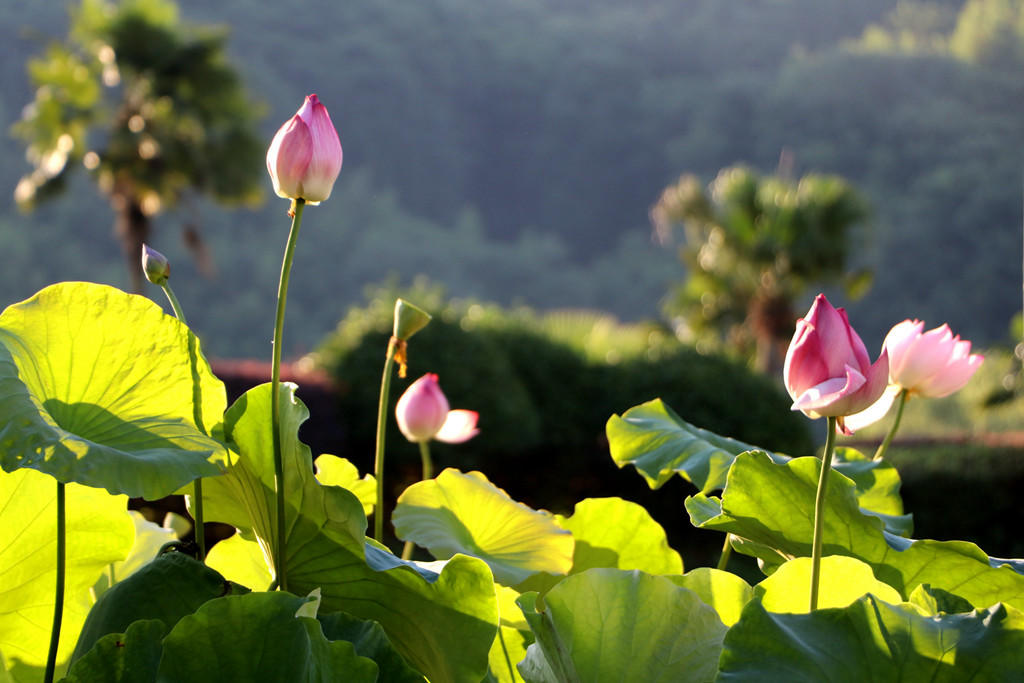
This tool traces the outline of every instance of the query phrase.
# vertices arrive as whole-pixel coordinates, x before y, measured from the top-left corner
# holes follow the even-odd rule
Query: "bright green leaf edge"
[[[73,482],[131,496],[158,500],[199,477],[220,474],[228,456],[224,445],[207,435],[220,421],[226,402],[224,385],[214,376],[200,350],[199,340],[183,325],[146,298],[94,283],[70,282],[48,286],[26,301],[8,307],[0,316],[0,466],[6,471],[32,467],[63,482]]]

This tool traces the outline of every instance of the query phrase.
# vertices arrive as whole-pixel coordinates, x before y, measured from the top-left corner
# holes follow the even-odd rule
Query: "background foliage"
[[[910,315],[949,324],[981,345],[999,339],[1018,304],[1017,288],[1004,286],[1019,279],[1022,98],[1019,22],[990,20],[1000,10],[1019,17],[1021,3],[989,0],[919,2],[786,0],[733,3],[644,0],[639,3],[530,1],[493,3],[441,0],[387,7],[369,2],[306,1],[298,13],[283,5],[234,0],[214,4],[183,0],[183,18],[231,26],[228,50],[252,93],[268,105],[262,128],[266,140],[309,91],[320,92],[340,130],[347,157],[336,199],[315,210],[299,249],[287,356],[310,350],[360,296],[364,285],[395,272],[430,275],[457,296],[545,306],[596,306],[630,320],[657,315],[661,295],[684,274],[671,251],[652,246],[647,211],[665,186],[686,171],[710,182],[722,167],[741,162],[771,173],[785,148],[796,173],[838,173],[853,183],[874,209],[873,241],[851,264],[876,271],[875,287],[850,313],[871,347],[890,325]],[[272,296],[278,264],[274,240],[285,241],[284,205],[274,200],[255,212],[228,213],[203,203],[159,217],[157,247],[173,258],[179,298],[215,355],[267,354],[270,328],[258,316]],[[109,211],[82,181],[66,199],[26,217],[16,215],[10,202],[0,210],[0,245],[8,256],[0,280],[2,299],[13,301],[56,279],[85,278],[125,285],[109,228]],[[32,96],[22,65],[67,29],[66,8],[57,4],[12,2],[0,9],[0,25],[8,56],[1,67],[0,122],[13,123]],[[200,225],[216,260],[220,286],[198,278],[170,228],[189,220]],[[25,168],[11,162],[0,170],[0,185],[12,189]],[[13,161],[23,151],[10,139],[0,146]]]

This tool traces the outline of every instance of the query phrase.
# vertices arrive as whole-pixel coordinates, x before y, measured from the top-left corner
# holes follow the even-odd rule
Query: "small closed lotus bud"
[[[169,262],[164,255],[144,244],[142,248],[142,268],[148,281],[159,286],[164,286],[168,280],[170,272]]]
[[[329,197],[343,162],[343,152],[338,135],[326,108],[315,93],[307,96],[301,108],[277,131],[267,152],[267,165],[275,192],[280,197],[295,200],[301,199],[310,204],[317,204]]]
[[[432,440],[447,420],[449,409],[449,402],[439,387],[438,376],[432,373],[428,373],[419,378],[409,386],[399,399],[396,406],[396,420],[403,435],[411,442],[420,442]]]
[[[393,335],[400,340],[406,341],[423,328],[431,321],[432,316],[417,306],[400,298],[395,301]]]

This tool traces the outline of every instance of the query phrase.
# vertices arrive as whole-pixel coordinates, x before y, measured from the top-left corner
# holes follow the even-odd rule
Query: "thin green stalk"
[[[201,562],[205,562],[206,552],[205,529],[203,506],[202,478],[194,480],[193,487],[193,515],[195,526],[195,537],[198,549],[198,558]],[[188,324],[182,308],[169,283],[166,282],[161,286],[169,301],[176,318],[183,324]],[[197,417],[201,411],[199,404],[194,407]]]
[[[719,561],[717,565],[717,569],[725,571],[731,557],[732,547],[730,543],[730,535],[727,532]]]
[[[433,474],[433,466],[429,448],[429,441],[418,442],[421,459],[421,481],[425,481],[432,478]],[[407,541],[403,548],[402,559],[407,560],[411,559],[414,546],[413,542]]]
[[[293,201],[291,214],[293,219],[287,242],[280,275],[274,331],[271,388],[272,435],[274,454],[277,528],[276,543],[274,550],[274,569],[279,588],[283,591],[288,589],[284,554],[286,530],[285,515],[285,477],[281,439],[279,394],[280,396],[280,371],[284,320],[289,279],[305,201],[301,198]]]
[[[830,471],[835,446],[837,421],[837,417],[827,417],[827,426],[828,430],[815,502],[810,593],[810,610],[814,611],[817,607],[820,577],[820,569],[822,550],[825,503],[828,476]]]
[[[375,465],[376,491],[376,498],[374,514],[374,540],[382,542],[383,530],[384,452],[385,448],[386,420],[392,373],[399,341],[393,336],[388,345],[380,389],[377,422]]]
[[[909,393],[907,389],[902,389],[898,397],[898,405],[896,415],[892,425],[885,438],[876,451],[873,458],[876,461],[881,460],[887,451],[899,427],[905,405],[909,397]]]
[[[57,508],[57,550],[55,604],[49,649],[44,677],[45,683],[52,683],[54,679],[62,620],[65,588],[66,532],[65,484],[58,481],[56,498]]]
[[[499,624],[497,634],[501,645],[504,656],[510,675],[510,680],[515,682],[516,676],[501,629],[500,622]]]

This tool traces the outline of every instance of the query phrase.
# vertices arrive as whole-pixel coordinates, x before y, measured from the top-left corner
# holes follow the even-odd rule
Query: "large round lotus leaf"
[[[0,317],[0,467],[7,471],[28,467],[49,474],[63,482],[75,482],[135,497],[162,498],[201,476],[219,474],[228,451],[206,433],[221,420],[226,403],[224,386],[212,373],[194,334],[148,299],[93,283],[62,283],[45,288],[27,301],[8,307]]]
[[[392,519],[397,537],[425,546],[437,559],[446,559],[458,553],[479,557],[490,566],[497,582],[506,585],[515,584],[540,571],[564,575],[572,568],[574,541],[571,534],[558,526],[550,516],[511,499],[506,492],[495,486],[480,472],[463,473],[448,467],[435,479],[420,482],[409,487],[399,497]]]

